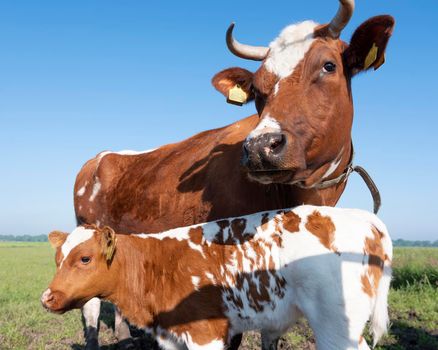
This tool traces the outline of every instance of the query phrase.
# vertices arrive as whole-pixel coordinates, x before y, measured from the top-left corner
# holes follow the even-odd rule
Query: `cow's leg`
[[[115,318],[115,335],[118,341],[118,348],[126,350],[135,349],[135,345],[131,336],[128,323],[123,317],[120,312],[118,308],[114,304]]]
[[[261,335],[262,349],[263,350],[277,350],[277,348],[279,340],[281,334],[280,334],[276,332],[262,331]]]
[[[82,313],[85,325],[85,338],[86,342],[85,349],[88,350],[99,350],[98,337],[98,326],[100,310],[101,302],[99,298],[93,298],[87,302],[82,308]]]

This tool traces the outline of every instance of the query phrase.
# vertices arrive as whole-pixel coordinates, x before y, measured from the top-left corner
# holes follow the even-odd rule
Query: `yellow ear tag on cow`
[[[383,53],[378,61],[379,62],[376,62],[374,66],[374,70],[376,70],[382,65],[385,63],[385,53]]]
[[[245,91],[240,87],[237,83],[234,87],[229,90],[227,102],[233,104],[241,106],[247,101],[247,95]]]
[[[365,60],[364,67],[364,69],[368,69],[376,60],[378,52],[378,48],[374,42]]]

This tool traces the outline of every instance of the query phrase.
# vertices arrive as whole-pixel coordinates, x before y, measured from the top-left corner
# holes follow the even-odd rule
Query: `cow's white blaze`
[[[68,235],[66,240],[62,246],[61,251],[63,255],[63,259],[61,262],[60,267],[62,267],[63,262],[66,260],[69,254],[75,247],[84,242],[92,238],[94,231],[93,229],[87,229],[81,226],[79,226]]]
[[[268,113],[267,115],[263,117],[263,118],[257,126],[248,136],[246,140],[250,140],[260,135],[267,133],[280,133],[281,129],[280,125],[276,119],[272,118]]]
[[[270,49],[269,54],[265,62],[265,66],[269,72],[273,73],[281,79],[291,75],[298,64],[304,57],[314,40],[314,31],[318,24],[312,21],[305,21],[300,23],[294,24],[286,27],[274,41],[269,45]]]

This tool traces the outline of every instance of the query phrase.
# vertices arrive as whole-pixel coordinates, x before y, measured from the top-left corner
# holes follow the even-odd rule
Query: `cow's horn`
[[[354,10],[355,4],[354,0],[339,0],[340,2],[339,8],[336,14],[332,20],[329,24],[328,31],[330,36],[335,39],[339,38],[341,32],[345,27],[348,23],[352,15]]]
[[[227,45],[230,51],[235,55],[241,58],[258,61],[262,61],[267,55],[269,48],[267,47],[256,46],[252,46],[240,43],[234,39],[233,35],[234,23],[231,23],[226,33],[226,39]]]

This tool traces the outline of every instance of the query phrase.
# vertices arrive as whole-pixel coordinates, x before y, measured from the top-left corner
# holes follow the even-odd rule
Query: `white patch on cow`
[[[93,185],[92,193],[89,198],[89,201],[92,202],[93,202],[95,198],[99,192],[101,188],[101,184],[98,177],[96,177],[95,183]]]
[[[143,151],[126,150],[116,151],[104,151],[100,153],[97,155],[98,161],[99,162],[104,157],[109,154],[114,154],[130,156],[133,155],[137,155],[150,153],[158,149],[159,148],[153,148],[155,149],[151,149]]]
[[[111,154],[116,154],[120,155],[129,156],[144,154],[150,153],[158,149],[159,148],[153,148],[155,149],[151,149],[143,151],[125,150],[115,152],[111,151],[105,151],[101,152],[96,156],[97,160],[97,164],[96,168],[99,166],[101,161],[106,155]]]
[[[82,313],[84,317],[85,321],[87,327],[92,327],[97,329],[98,325],[98,320],[100,312],[101,302],[99,298],[92,298],[86,303],[84,305],[82,309]]]
[[[323,180],[330,176],[338,167],[342,159],[342,156],[344,148],[342,146],[342,148],[337,157],[331,162],[329,167],[322,177]]]
[[[69,254],[75,247],[84,242],[92,238],[93,234],[94,234],[94,230],[91,229],[87,229],[81,226],[79,226],[68,235],[66,240],[62,246],[61,251],[63,255],[63,260],[61,261],[60,268],[62,267],[62,263],[65,261]]]
[[[274,89],[274,96],[276,96],[279,90],[280,81],[279,81],[275,84]]]
[[[155,149],[151,149],[143,151],[125,150],[115,152],[111,152],[113,153],[121,155],[136,155],[150,153],[156,150],[158,148],[153,148]]]
[[[88,181],[86,181],[84,185],[76,192],[76,195],[79,197],[83,196],[86,190],[86,187],[88,183]]]
[[[257,126],[248,136],[246,140],[250,140],[260,135],[267,133],[277,133],[281,132],[281,128],[279,123],[278,122],[278,121],[273,118],[268,114],[267,115],[263,117],[263,118]]]
[[[281,79],[291,75],[298,64],[305,56],[314,40],[314,31],[318,24],[312,21],[305,21],[300,23],[294,24],[286,27],[274,41],[269,45],[270,49],[269,54],[265,62],[265,66],[269,72],[276,74]]]
[[[199,290],[200,278],[199,276],[191,276],[191,280],[193,285],[195,289],[195,290]]]

